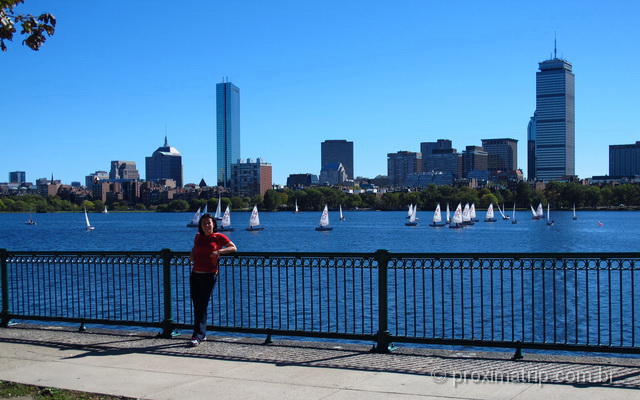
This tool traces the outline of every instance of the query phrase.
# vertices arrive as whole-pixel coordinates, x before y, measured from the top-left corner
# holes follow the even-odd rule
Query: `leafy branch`
[[[4,52],[8,50],[4,40],[12,41],[15,33],[17,32],[16,25],[22,28],[20,35],[26,36],[22,43],[37,52],[41,46],[45,43],[47,36],[51,36],[55,33],[56,19],[51,13],[43,13],[37,17],[30,14],[18,14],[14,12],[14,7],[19,4],[24,3],[24,0],[0,0],[0,49]]]

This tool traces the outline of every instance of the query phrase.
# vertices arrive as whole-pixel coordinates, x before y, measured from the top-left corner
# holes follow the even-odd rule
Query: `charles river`
[[[431,211],[418,211],[419,224],[414,227],[405,226],[407,212],[357,211],[344,211],[345,221],[340,221],[338,212],[330,211],[330,224],[334,229],[328,232],[315,231],[321,212],[305,212],[298,214],[287,212],[262,212],[259,219],[265,231],[251,232],[245,231],[249,218],[250,212],[231,212],[231,221],[235,231],[226,233],[241,251],[264,252],[373,252],[378,249],[407,253],[467,253],[556,252],[569,253],[592,252],[634,252],[640,250],[640,212],[628,211],[577,211],[578,220],[573,220],[571,211],[551,211],[554,225],[548,226],[545,219],[533,220],[530,211],[516,211],[517,225],[497,215],[494,223],[483,222],[485,211],[477,212],[479,222],[465,229],[433,228],[428,226],[432,216]],[[38,225],[26,225],[30,214],[18,213],[0,214],[0,247],[12,251],[155,251],[167,248],[176,251],[189,251],[197,229],[185,226],[192,218],[192,213],[113,212],[108,214],[89,213],[89,219],[95,230],[85,231],[84,213],[52,213],[31,215]]]

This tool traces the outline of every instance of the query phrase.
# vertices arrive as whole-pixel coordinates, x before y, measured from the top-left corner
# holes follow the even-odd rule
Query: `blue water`
[[[631,211],[604,212],[600,211],[578,212],[578,220],[573,220],[571,211],[552,212],[554,226],[547,226],[545,220],[532,220],[529,212],[517,212],[518,224],[502,220],[492,223],[483,223],[484,212],[478,212],[479,223],[461,230],[429,227],[431,212],[418,211],[419,226],[410,227],[404,226],[406,212],[345,211],[346,221],[339,221],[338,212],[330,212],[332,231],[326,232],[315,231],[321,212],[309,212],[294,214],[288,212],[260,213],[260,219],[265,231],[245,232],[250,212],[232,212],[231,217],[235,231],[226,233],[241,251],[272,252],[286,251],[299,252],[372,252],[378,249],[387,249],[393,252],[431,252],[435,253],[478,252],[632,252],[640,249],[640,213]],[[23,223],[29,218],[29,214],[0,214],[0,247],[13,251],[156,251],[166,247],[176,251],[189,251],[197,229],[185,227],[192,217],[189,213],[90,213],[89,217],[96,230],[86,231],[83,213],[32,214],[38,225],[32,226]]]

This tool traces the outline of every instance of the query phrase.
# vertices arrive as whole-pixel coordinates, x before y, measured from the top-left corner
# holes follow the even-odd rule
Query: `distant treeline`
[[[640,185],[627,184],[612,186],[587,186],[576,183],[563,183],[552,181],[546,185],[545,190],[534,190],[527,182],[520,182],[515,191],[494,186],[478,189],[431,185],[426,189],[419,191],[390,192],[380,195],[372,193],[353,194],[329,187],[316,187],[297,190],[287,189],[269,189],[264,196],[242,197],[222,197],[222,210],[229,206],[231,210],[248,210],[256,203],[262,211],[293,210],[296,201],[301,211],[320,211],[326,203],[330,208],[337,209],[340,204],[343,209],[395,210],[406,209],[409,204],[417,204],[420,210],[433,210],[439,202],[442,205],[449,203],[453,209],[458,203],[475,203],[477,208],[484,209],[491,203],[510,209],[515,205],[519,208],[529,208],[530,204],[535,207],[538,203],[549,204],[553,209],[572,208],[574,204],[578,208],[640,207]],[[106,205],[109,211],[143,211],[180,212],[194,211],[206,205],[209,212],[214,212],[219,199],[172,200],[165,204],[146,206],[141,203],[131,203],[121,201],[104,204],[101,200],[86,200],[79,204],[54,196],[43,197],[38,195],[0,196],[0,212],[35,212],[82,211],[85,207],[90,211],[102,211]]]

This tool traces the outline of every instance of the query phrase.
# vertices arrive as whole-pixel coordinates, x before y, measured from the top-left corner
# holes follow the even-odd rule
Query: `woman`
[[[193,264],[190,276],[190,289],[194,312],[194,331],[189,345],[193,347],[197,346],[206,339],[206,318],[208,303],[218,276],[219,256],[237,251],[235,244],[225,235],[217,232],[217,224],[212,214],[206,213],[199,218],[198,233],[195,237],[193,247],[191,251],[190,260]]]

